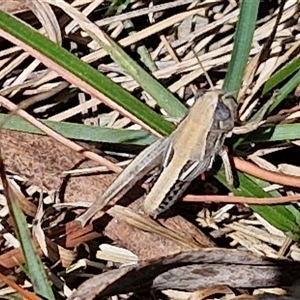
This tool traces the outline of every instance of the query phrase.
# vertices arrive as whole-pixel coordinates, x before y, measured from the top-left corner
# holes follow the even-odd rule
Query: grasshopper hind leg
[[[190,182],[187,182],[177,181],[173,188],[166,196],[164,200],[151,214],[151,216],[155,219],[162,213],[166,211],[172,206],[173,206],[178,199],[179,199],[190,184]]]

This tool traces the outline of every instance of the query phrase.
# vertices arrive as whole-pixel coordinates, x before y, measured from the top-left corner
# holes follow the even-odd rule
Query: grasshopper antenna
[[[203,65],[200,60],[194,49],[192,49],[192,50],[194,54],[194,55],[203,71],[206,78],[212,90],[216,89],[215,88],[211,79],[206,71],[203,66]]]

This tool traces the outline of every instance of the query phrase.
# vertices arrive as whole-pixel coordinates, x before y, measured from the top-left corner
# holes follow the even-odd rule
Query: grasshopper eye
[[[224,121],[230,118],[231,116],[231,112],[229,108],[222,102],[218,102],[217,107],[215,113],[215,119],[218,121]]]

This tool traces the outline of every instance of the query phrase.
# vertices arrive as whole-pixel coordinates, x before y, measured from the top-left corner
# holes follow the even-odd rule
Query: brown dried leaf
[[[190,250],[188,243],[185,246],[160,234],[144,231],[130,225],[121,220],[114,219],[105,227],[104,234],[122,246],[128,249],[138,256],[140,260],[158,259],[158,258],[180,252]],[[208,237],[192,224],[180,216],[174,216],[176,217],[169,218],[168,221],[162,221],[163,225],[170,230],[180,235],[188,241],[197,241],[198,246],[209,247],[214,247],[215,245]],[[128,206],[134,211],[138,211],[142,203],[142,199],[139,199]]]
[[[98,165],[95,162],[86,160],[82,155],[55,141],[50,137],[2,129],[1,132],[1,146],[3,155],[7,170],[15,174],[22,175],[29,183],[37,186],[48,192],[57,191],[61,201],[68,202],[74,202],[81,201],[94,202],[99,194],[103,193],[112,180],[111,176],[103,175],[63,176],[62,172],[76,168],[94,167]]]
[[[168,229],[162,226],[153,220],[149,217],[143,216],[133,211],[129,208],[124,207],[116,205],[110,209],[107,213],[115,218],[119,221],[122,221],[134,227],[144,231],[157,234],[174,241],[184,247],[186,246],[191,249],[196,249],[201,248],[201,245],[190,239],[182,235],[181,235],[174,231]]]

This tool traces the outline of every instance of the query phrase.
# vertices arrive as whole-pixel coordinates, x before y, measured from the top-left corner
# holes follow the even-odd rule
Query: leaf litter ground
[[[157,297],[182,298],[196,297],[202,299],[216,295],[221,299],[233,299],[237,297],[258,297],[258,287],[266,287],[267,291],[281,294],[285,291],[279,288],[296,283],[299,275],[293,273],[292,267],[297,271],[300,251],[297,244],[267,222],[258,214],[253,212],[244,204],[192,204],[180,203],[173,209],[173,216],[155,222],[139,213],[142,202],[141,197],[144,191],[137,187],[116,204],[111,203],[111,207],[104,216],[100,213],[94,223],[80,229],[72,221],[97,195],[105,190],[116,176],[103,167],[89,172],[85,168],[100,166],[92,161],[84,161],[84,157],[47,136],[42,137],[31,133],[12,131],[7,128],[1,135],[2,152],[10,180],[19,186],[26,197],[26,202],[22,204],[28,223],[32,224],[37,247],[46,267],[51,270],[54,286],[65,297],[91,299],[98,293],[105,297],[112,295],[130,293],[143,294],[152,284]],[[146,67],[188,106],[194,93],[200,88],[206,88],[205,79],[191,49],[200,53],[199,58],[218,87],[221,87],[233,46],[232,39],[238,15],[238,7],[236,1],[225,1],[221,4],[211,4],[200,9],[197,15],[186,13],[197,8],[197,1],[177,1],[158,4],[151,7],[135,1],[126,8],[111,9],[108,2],[88,1],[75,6],[78,11],[88,12],[89,18],[108,33],[134,56],[138,53]],[[1,73],[2,83],[1,95],[18,105],[24,100],[35,103],[25,109],[36,118],[70,122],[118,129],[122,128],[141,130],[129,118],[109,109],[97,100],[69,85],[59,77],[23,54],[18,56],[19,50],[9,44],[1,56],[4,67]],[[140,90],[136,82],[122,71],[120,67],[105,56],[89,38],[61,11],[54,10],[55,22],[45,22],[45,32],[55,32],[57,41],[62,39],[65,47],[153,107],[156,103]],[[285,51],[290,50],[297,39],[299,28],[295,21],[299,12],[295,2],[287,1],[276,35],[272,44],[270,58],[251,67],[258,70],[253,76],[250,66],[246,71],[240,116],[243,121],[256,110],[257,93],[279,58],[288,63]],[[295,154],[298,148],[297,139],[290,143],[283,137],[272,143],[265,141],[250,148],[246,141],[242,149],[248,159],[264,169],[289,175],[300,175]],[[23,262],[13,230],[4,196],[1,196],[2,244],[0,262],[26,289],[30,284],[21,277],[19,263]],[[249,60],[254,64],[255,58],[271,31],[277,11],[262,5]],[[103,144],[100,149],[106,154],[94,149],[94,145],[85,146],[114,162],[126,162],[140,149],[133,145]],[[277,117],[277,124],[296,123],[298,118],[297,99],[291,96],[272,117]],[[209,193],[214,195],[224,193],[224,188],[207,174],[208,183],[199,190],[195,189],[191,193]],[[44,10],[40,7],[32,11],[28,10],[17,16],[33,26],[39,27],[33,15]],[[83,174],[73,176],[63,172],[84,167]],[[267,191],[283,189],[277,184],[268,184]],[[85,283],[71,296],[74,290],[91,275],[98,275]],[[133,26],[135,33],[128,35],[128,26]],[[2,295],[13,293],[9,289],[3,288]],[[115,16],[104,18],[110,9]],[[297,57],[296,48],[288,58]],[[291,195],[296,191],[291,187],[286,193]],[[54,202],[59,191],[64,196]],[[44,208],[38,207],[39,200],[44,202]],[[260,259],[244,251],[265,257]],[[283,257],[295,260],[292,264]],[[284,273],[286,281],[279,281]],[[78,133],[77,140],[85,139]],[[66,184],[61,192],[61,183]],[[140,285],[145,289],[136,289]]]

